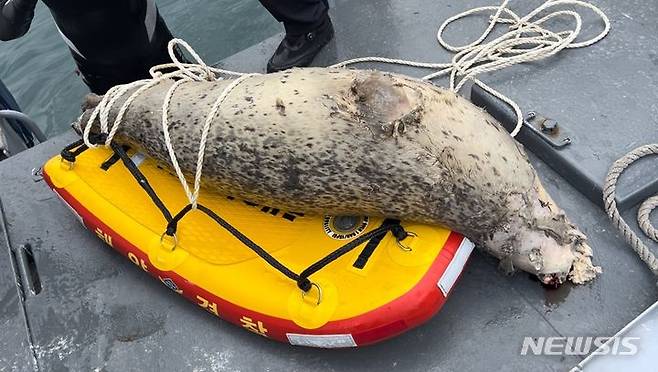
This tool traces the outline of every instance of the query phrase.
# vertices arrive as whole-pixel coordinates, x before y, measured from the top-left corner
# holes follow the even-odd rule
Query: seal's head
[[[104,97],[93,93],[90,93],[85,96],[81,105],[82,114],[80,116],[76,121],[71,124],[72,129],[79,135],[82,136],[85,126],[92,111],[96,108],[103,98]]]

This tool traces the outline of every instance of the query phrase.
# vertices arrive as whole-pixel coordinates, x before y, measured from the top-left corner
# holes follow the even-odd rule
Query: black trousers
[[[113,86],[150,78],[149,69],[153,66],[161,64],[171,63],[171,59],[168,53],[168,43],[173,37],[163,18],[158,14],[153,35],[150,43],[145,41],[140,50],[123,51],[134,57],[127,60],[117,61],[94,61],[83,58],[71,51],[77,66],[77,72],[93,93],[103,95]],[[186,59],[176,50],[177,58],[185,63]],[[143,36],[136,33],[135,38]]]
[[[279,21],[283,23],[287,34],[293,35],[306,33],[314,29],[323,22],[329,9],[328,0],[259,0],[264,7]]]

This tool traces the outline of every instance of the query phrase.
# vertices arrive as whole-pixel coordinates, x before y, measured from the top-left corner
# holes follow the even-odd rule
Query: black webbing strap
[[[120,159],[138,183],[151,199],[163,215],[168,223],[172,218],[171,214],[149,183],[147,179],[134,163],[130,157],[126,153],[127,148],[111,142],[110,147],[114,152],[113,156],[100,166],[105,170],[103,166],[114,159]],[[78,155],[79,155],[88,149],[83,140],[81,139],[66,146],[61,152],[62,159],[74,163]],[[90,135],[90,142],[99,145],[105,142],[106,136],[101,134],[97,135]]]
[[[277,260],[261,247],[246,236],[225,220],[219,216],[210,209],[198,203],[196,208],[207,215],[255,253],[273,267],[289,278],[296,281],[299,279],[299,276]],[[167,226],[166,235],[173,236],[176,231],[178,222],[189,212],[192,210],[192,205],[188,204],[178,213],[174,216]]]
[[[303,270],[297,282],[299,288],[307,292],[312,287],[308,277],[335,260],[367,241],[380,236],[383,237],[390,230],[396,238],[404,236],[401,240],[408,235],[407,234],[399,223],[395,225],[383,225],[354,239],[348,243]],[[305,287],[301,287],[303,283]]]
[[[358,269],[363,269],[385,235],[381,235],[370,239],[353,264],[353,268],[354,267]],[[399,220],[391,219],[386,219],[382,222],[382,226],[384,225],[399,224],[400,222]]]

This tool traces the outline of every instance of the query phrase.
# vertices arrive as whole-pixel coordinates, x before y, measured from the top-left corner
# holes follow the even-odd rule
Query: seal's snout
[[[104,97],[93,93],[90,93],[85,96],[81,105],[81,108],[82,112],[96,108],[103,98]]]
[[[562,273],[551,273],[549,274],[538,274],[538,277],[543,286],[550,288],[557,288],[566,281],[566,274]]]
[[[93,93],[90,93],[85,96],[81,106],[82,113],[78,119],[78,120],[72,123],[71,127],[78,135],[82,136],[86,124],[90,116],[92,111],[99,105],[103,98],[104,97]]]

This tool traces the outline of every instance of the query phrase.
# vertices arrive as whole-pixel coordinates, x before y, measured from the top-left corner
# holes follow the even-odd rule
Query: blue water
[[[86,87],[74,72],[74,62],[65,44],[58,33],[48,10],[43,4],[39,3],[30,31],[22,38],[8,42],[0,42],[0,77],[15,96],[21,108],[37,122],[48,137],[65,131],[80,112],[80,104],[87,91]],[[281,27],[261,5],[257,0],[157,0],[160,11],[173,34],[189,42],[207,63],[211,63],[222,59],[281,31]]]

